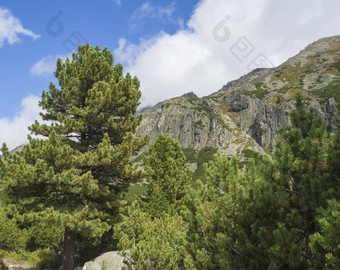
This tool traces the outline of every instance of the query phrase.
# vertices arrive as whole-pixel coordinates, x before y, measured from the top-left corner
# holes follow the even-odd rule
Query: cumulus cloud
[[[39,98],[35,96],[28,96],[22,100],[19,113],[13,118],[0,118],[0,143],[6,143],[9,149],[11,150],[20,145],[29,141],[27,139],[27,134],[29,133],[28,128],[35,120],[39,120],[41,119],[40,115],[39,117],[40,107],[38,106]]]
[[[68,54],[53,56],[52,55],[45,57],[44,57],[36,63],[30,68],[30,73],[35,76],[39,76],[52,75],[56,68],[56,63],[58,58],[61,58],[64,62],[66,59],[71,57],[71,53]]]
[[[336,0],[323,1],[319,0],[281,1],[259,0],[202,0],[196,6],[189,20],[185,22],[185,26],[172,35],[162,32],[148,39],[142,39],[137,43],[131,43],[122,36],[114,53],[116,59],[127,66],[127,71],[138,76],[141,82],[142,98],[142,106],[150,104],[188,92],[193,91],[200,96],[208,95],[216,91],[229,81],[240,77],[257,65],[249,65],[256,59],[262,59],[267,66],[278,65],[301,50],[310,43],[323,37],[339,34],[340,18],[337,13],[340,7],[340,1]],[[147,4],[144,9],[149,10]]]
[[[19,19],[13,16],[9,10],[2,7],[0,7],[0,48],[5,45],[6,40],[8,44],[13,44],[19,42],[20,40],[19,36],[21,35],[28,36],[34,39],[35,40],[41,36],[34,33],[30,30],[29,29],[25,29]]]

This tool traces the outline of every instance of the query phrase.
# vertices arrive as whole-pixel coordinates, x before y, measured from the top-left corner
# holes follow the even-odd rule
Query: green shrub
[[[244,90],[242,93],[251,97],[255,97],[261,99],[261,100],[265,98],[265,97],[269,92],[269,91],[263,88],[263,83],[261,82],[257,82],[254,84],[257,90],[248,91],[250,90]]]
[[[338,61],[329,66],[332,67],[333,67],[339,71],[340,71],[340,61]]]
[[[47,249],[42,249],[44,250],[39,250],[33,253],[35,255],[32,259],[32,262],[39,270],[48,269],[56,270],[60,268],[60,264],[61,264],[59,256],[56,255],[53,250]]]
[[[256,89],[258,90],[248,91],[250,90],[244,90],[242,93],[246,95],[251,97],[255,97],[261,99],[261,100],[265,98],[265,97],[269,92],[268,90],[260,88]]]
[[[254,158],[258,157],[259,153],[250,149],[246,149],[242,150],[242,152],[246,158]]]
[[[137,163],[143,160],[144,155],[145,157],[146,152],[140,154],[135,158],[133,159],[133,163]]]
[[[142,195],[146,194],[147,190],[147,184],[135,184],[129,186],[127,191],[124,195],[124,199],[128,202],[132,202]]]
[[[198,164],[203,164],[207,162],[212,160],[213,159],[213,155],[217,152],[218,149],[213,147],[203,147],[198,153],[198,155],[197,160]]]
[[[34,223],[27,229],[28,233],[27,246],[28,250],[33,251],[39,249],[43,249],[48,248],[54,250],[61,250],[62,245],[62,241],[64,234],[64,227],[57,224],[51,223],[46,220],[42,220],[40,219]]]
[[[26,234],[25,231],[20,230],[17,225],[15,221],[7,217],[6,213],[5,213],[4,209],[0,208],[0,249],[9,250],[17,250],[25,246],[25,238]]]
[[[193,97],[187,97],[187,99],[189,103],[194,104],[198,99],[199,101],[199,98]]]
[[[212,147],[204,147],[198,152],[197,157],[195,161],[197,162],[197,168],[195,172],[193,174],[193,180],[197,180],[199,179],[203,181],[201,182],[205,182],[204,177],[204,164],[212,160],[214,155],[217,151],[219,149]]]
[[[324,102],[333,96],[338,104],[340,101],[340,79],[337,79],[328,84],[327,86],[319,89],[312,90],[312,93],[321,97],[323,102]]]
[[[189,163],[195,162],[195,150],[191,148],[183,148],[182,150],[186,158],[186,161]]]

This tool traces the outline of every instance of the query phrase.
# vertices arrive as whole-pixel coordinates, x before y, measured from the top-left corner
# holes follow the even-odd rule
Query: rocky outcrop
[[[111,251],[113,252],[108,252],[103,254],[92,261],[88,262],[85,263],[82,269],[83,270],[130,270],[131,268],[125,261],[124,257],[120,255],[118,251]]]
[[[299,53],[278,67],[269,69],[258,69],[251,72],[234,81],[228,83],[219,90],[207,97],[199,98],[192,94],[167,100],[143,111],[143,120],[137,134],[147,134],[151,135],[151,141],[155,140],[160,132],[167,132],[185,148],[201,149],[206,146],[220,148],[229,153],[236,153],[241,149],[252,147],[257,149],[262,148],[274,148],[278,134],[278,129],[282,126],[290,124],[289,113],[295,106],[294,95],[300,93],[305,96],[311,106],[315,108],[317,115],[323,118],[326,123],[328,131],[334,132],[336,128],[333,119],[337,112],[336,104],[340,101],[340,36],[325,38],[311,44]]]
[[[199,149],[208,146],[219,148],[224,146],[226,142],[230,141],[234,135],[224,124],[218,117],[209,104],[197,98],[191,98],[182,97],[171,100],[167,100],[158,106],[148,110],[143,113],[143,121],[138,130],[137,135],[142,134],[147,134],[151,135],[151,141],[153,141],[157,138],[159,133],[169,133],[171,137],[179,141],[183,148],[188,148]]]

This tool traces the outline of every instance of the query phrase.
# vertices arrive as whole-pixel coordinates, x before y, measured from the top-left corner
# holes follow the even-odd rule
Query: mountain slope
[[[336,103],[340,101],[340,35],[321,39],[309,45],[297,55],[289,59],[284,63],[276,68],[255,70],[234,81],[228,83],[218,91],[206,97],[198,98],[191,95],[179,97],[163,101],[156,105],[143,111],[143,121],[137,132],[137,134],[151,134],[151,141],[155,140],[160,132],[167,132],[175,139],[179,141],[183,148],[190,148],[198,150],[208,146],[222,149],[226,155],[241,154],[246,150],[256,151],[262,154],[269,153],[270,149],[274,147],[280,126],[290,124],[288,112],[294,108],[294,95],[299,92],[309,99],[310,105],[316,108],[316,113],[326,121],[328,131],[335,131],[335,126],[332,120],[336,112]]]

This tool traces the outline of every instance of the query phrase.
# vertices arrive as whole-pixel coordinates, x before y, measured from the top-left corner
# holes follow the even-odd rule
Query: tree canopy
[[[121,194],[130,183],[140,178],[141,173],[130,161],[133,154],[148,142],[146,137],[135,137],[134,134],[141,121],[141,116],[135,116],[141,94],[139,90],[140,83],[136,77],[132,78],[128,72],[124,77],[122,65],[114,65],[112,53],[106,48],[93,47],[88,44],[77,47],[79,52],[73,53],[72,58],[65,61],[58,59],[55,75],[59,83],[59,88],[50,82],[49,91],[43,91],[40,104],[43,123],[36,122],[29,128],[33,135],[40,135],[37,137],[29,136],[29,143],[18,153],[10,154],[6,146],[2,148],[4,156],[1,166],[6,192],[9,198],[8,209],[24,220],[34,220],[43,216],[65,228],[63,269],[68,270],[73,268],[74,247],[76,233],[88,237],[98,237],[111,228],[114,221],[118,216]]]

